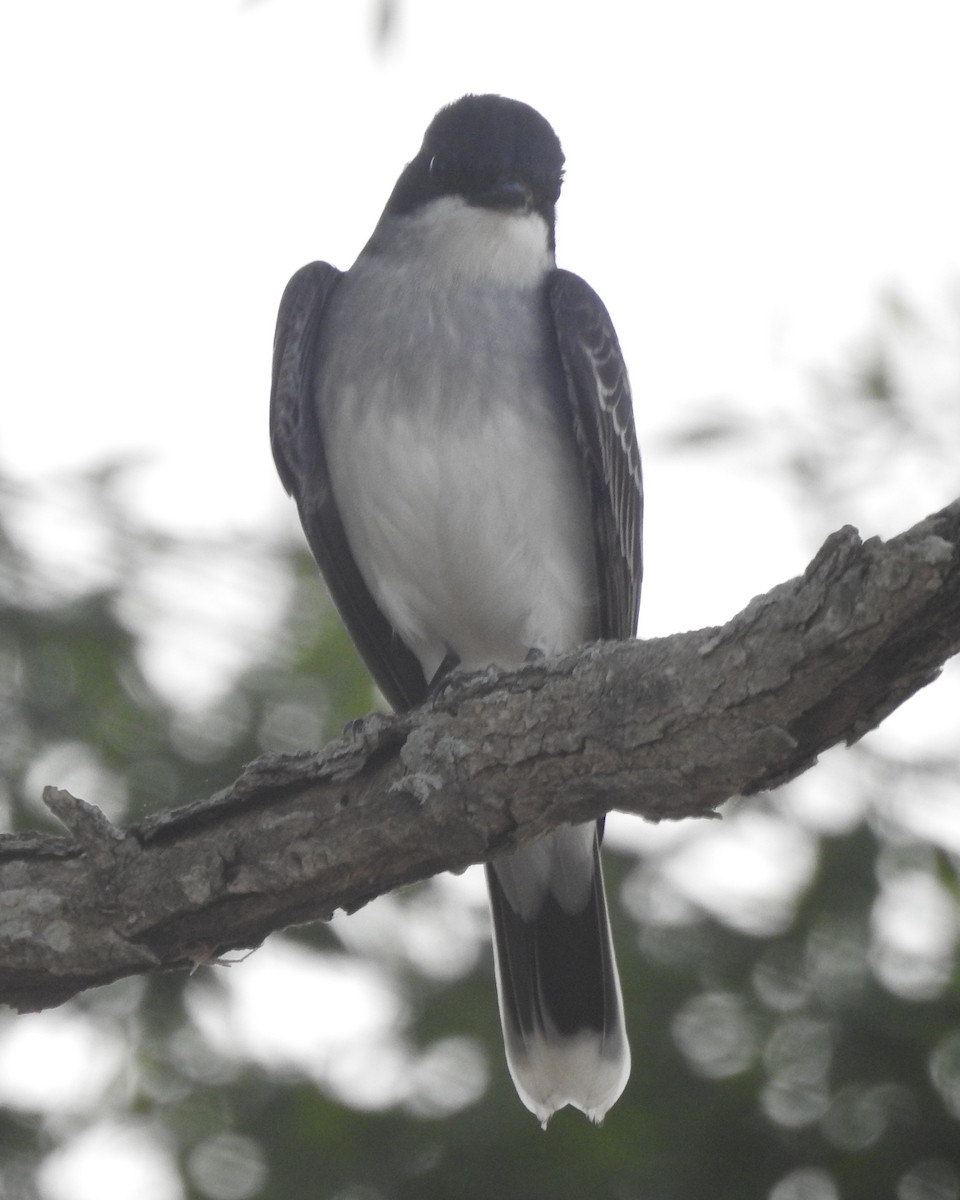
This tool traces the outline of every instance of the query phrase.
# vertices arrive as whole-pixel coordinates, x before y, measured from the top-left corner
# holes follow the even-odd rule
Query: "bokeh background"
[[[266,412],[273,319],[286,278],[313,257],[350,265],[435,109],[466,91],[500,91],[535,104],[557,127],[569,159],[558,233],[560,261],[597,287],[613,313],[632,372],[648,496],[643,637],[722,622],[755,594],[798,572],[836,526],[889,536],[960,495],[960,175],[955,148],[960,98],[960,14],[952,0],[546,4],[529,0],[80,0],[0,10],[0,92],[5,178],[0,226],[0,814],[6,829],[54,828],[37,800],[46,782],[71,789],[122,822],[214,792],[260,751],[316,747],[378,702],[332,613],[268,458]],[[651,826],[615,815],[609,822],[607,871],[636,1065],[628,1089],[599,1132],[568,1109],[543,1134],[515,1097],[501,1058],[483,884],[476,870],[387,896],[354,916],[278,935],[237,965],[121,982],[41,1015],[0,1014],[0,1197],[4,1200],[388,1200],[494,1196],[655,1200],[959,1200],[960,1188],[960,981],[957,970],[960,833],[960,674],[952,668],[856,747],[833,752],[788,789],[724,806],[725,821]]]

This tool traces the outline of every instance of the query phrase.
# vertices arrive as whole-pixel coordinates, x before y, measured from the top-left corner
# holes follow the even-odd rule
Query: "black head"
[[[533,210],[541,213],[552,235],[555,218],[555,205],[561,189],[564,158],[560,143],[550,124],[531,106],[497,95],[467,95],[440,110],[428,127],[420,151],[402,173],[386,207],[387,214],[406,215],[443,196],[456,196],[475,206],[503,210]]]

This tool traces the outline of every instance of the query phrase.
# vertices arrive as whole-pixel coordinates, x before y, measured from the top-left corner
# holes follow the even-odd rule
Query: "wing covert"
[[[557,270],[548,278],[548,298],[567,387],[575,433],[587,467],[596,535],[597,567],[600,592],[600,637],[622,639],[635,636],[642,575],[642,477],[629,382],[617,336],[603,302],[584,280],[569,271]]]
[[[315,420],[309,421],[317,360],[317,346],[322,315],[327,302],[343,272],[324,262],[314,262],[297,271],[285,288],[279,308],[274,343],[270,416],[270,436],[274,460],[285,490],[298,501],[307,481],[307,439],[317,428]]]
[[[271,444],[278,473],[287,492],[293,495],[309,545],[341,617],[376,682],[393,707],[400,710],[416,706],[425,698],[427,687],[420,664],[393,629],[369,592],[351,551],[332,489],[316,408],[317,377],[321,366],[320,339],[324,311],[343,273],[328,264],[316,261],[300,269],[290,280],[281,300],[275,337],[270,415]]]

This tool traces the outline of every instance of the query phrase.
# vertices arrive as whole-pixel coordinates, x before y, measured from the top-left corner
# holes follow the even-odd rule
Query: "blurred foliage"
[[[955,718],[950,739],[910,754],[879,739],[830,756],[791,790],[729,805],[727,820],[663,831],[637,826],[637,846],[608,853],[607,870],[634,1056],[632,1081],[600,1131],[567,1109],[542,1133],[517,1100],[503,1064],[484,910],[476,891],[444,879],[380,900],[356,916],[279,936],[241,965],[122,982],[39,1017],[0,1019],[0,1196],[5,1200],[81,1200],[150,1194],[151,1200],[435,1200],[537,1197],[627,1200],[863,1200],[958,1200],[960,1193],[960,977],[957,970],[960,757]],[[96,516],[98,569],[77,577],[37,557],[27,513],[37,497],[8,479],[0,487],[0,794],[11,829],[50,824],[35,801],[44,782],[70,787],[121,821],[216,790],[260,751],[320,744],[375,699],[300,546],[257,544],[236,537],[192,547],[129,523],[121,500],[123,472],[112,469],[70,483]],[[960,448],[956,371],[923,374],[935,354],[919,321],[891,303],[852,369],[812,379],[808,403],[765,419],[714,408],[672,440],[672,455],[722,453],[729,443],[752,446],[758,473],[772,463],[819,536],[834,520],[857,519],[910,455],[942,505]],[[246,575],[269,580],[276,603],[265,618],[256,596],[227,632],[244,650],[214,695],[192,705],[150,671],[151,591],[172,562],[186,562],[204,589],[219,570],[234,578],[239,558]],[[88,1078],[65,1097],[55,1087],[63,1033],[87,1043]],[[110,1176],[111,1151],[123,1143],[155,1173],[126,1192]],[[250,1036],[243,1015],[263,963],[278,975],[259,1012],[260,1032]],[[38,1031],[22,1053],[55,1078],[47,1089],[18,1075],[12,1049],[25,1029]],[[301,1047],[279,1049],[298,1003],[316,1005]],[[766,886],[723,897],[752,874],[739,855],[749,849]],[[381,1009],[368,1034],[347,1033],[368,1003]],[[107,1138],[92,1173],[81,1149],[96,1135]],[[937,703],[960,712],[947,679]],[[347,985],[339,1012],[329,997]]]

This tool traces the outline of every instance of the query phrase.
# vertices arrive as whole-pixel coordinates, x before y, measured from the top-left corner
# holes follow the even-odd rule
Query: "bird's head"
[[[420,151],[402,173],[387,204],[386,215],[399,216],[413,215],[439,199],[453,198],[475,208],[508,213],[539,213],[546,226],[552,251],[555,209],[562,182],[564,158],[560,143],[550,124],[531,106],[497,95],[467,95],[440,110],[428,127]]]

